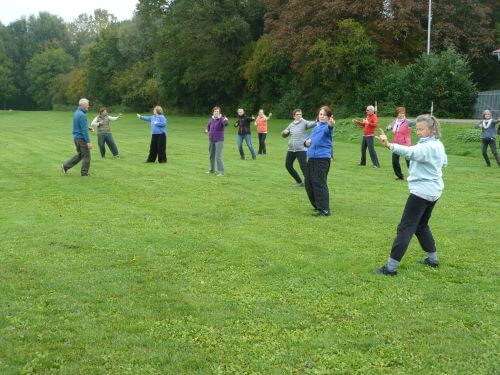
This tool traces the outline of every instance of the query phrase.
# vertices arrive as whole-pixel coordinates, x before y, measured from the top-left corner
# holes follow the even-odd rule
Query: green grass
[[[288,121],[270,120],[269,156],[241,162],[235,146],[235,128],[227,128],[224,155],[227,177],[221,178],[204,174],[208,167],[208,143],[202,131],[207,118],[169,116],[168,165],[144,164],[150,137],[149,125],[129,115],[111,125],[122,159],[102,159],[94,149],[90,178],[79,177],[79,165],[63,177],[58,166],[73,154],[70,112],[0,112],[0,257],[0,373],[87,374],[230,373],[312,373],[498,374],[498,266],[500,197],[498,193],[500,169],[484,167],[478,143],[461,143],[456,136],[470,127],[463,125],[444,125],[443,142],[449,151],[449,167],[444,170],[446,189],[431,219],[442,266],[437,270],[418,265],[423,253],[414,239],[395,278],[373,276],[371,271],[386,261],[408,192],[406,184],[394,181],[389,151],[377,148],[383,169],[358,168],[360,128],[339,125],[329,182],[333,216],[315,219],[303,189],[290,189],[292,181],[283,167],[287,142],[277,135]]]

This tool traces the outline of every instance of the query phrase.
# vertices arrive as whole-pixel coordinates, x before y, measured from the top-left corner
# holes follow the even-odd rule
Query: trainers
[[[61,164],[61,169],[63,174],[65,175],[67,174],[67,170],[64,165],[65,164]]]
[[[432,267],[434,268],[439,266],[439,262],[433,262],[428,258],[426,258],[419,261],[419,263],[423,265],[428,265],[426,266]]]
[[[218,173],[217,176],[219,177],[223,177],[226,176],[222,173]]]
[[[311,215],[317,217],[330,216],[330,211],[326,210],[321,210],[316,213],[315,213]]]
[[[206,172],[204,173],[208,174],[214,174],[214,172],[209,170]]]
[[[373,274],[380,275],[393,276],[397,275],[397,271],[396,270],[392,271],[389,270],[386,265],[385,265],[380,268],[373,271]]]
[[[120,157],[121,156],[117,155],[113,157],[116,159],[120,159]]]
[[[381,166],[373,165],[374,170],[375,169],[379,169],[380,167]]]
[[[303,182],[301,183],[296,183],[291,185],[292,188],[299,187],[304,187],[304,183]]]

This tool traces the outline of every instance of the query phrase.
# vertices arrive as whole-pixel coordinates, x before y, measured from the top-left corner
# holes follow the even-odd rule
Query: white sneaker
[[[222,173],[218,173],[217,176],[219,177],[223,177],[226,176]]]

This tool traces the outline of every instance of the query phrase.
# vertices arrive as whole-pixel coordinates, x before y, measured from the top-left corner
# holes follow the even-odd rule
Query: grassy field
[[[371,271],[385,263],[408,192],[406,183],[394,181],[389,151],[377,147],[382,169],[358,168],[360,129],[339,120],[334,160],[329,177],[332,217],[315,219],[303,189],[289,187],[293,182],[284,168],[286,141],[278,136],[288,121],[271,119],[267,157],[241,161],[236,148],[236,129],[227,128],[224,155],[227,176],[221,178],[205,174],[208,167],[208,143],[202,131],[207,118],[169,116],[168,164],[144,164],[150,139],[149,125],[129,115],[111,125],[122,159],[101,158],[95,148],[89,178],[79,177],[79,165],[63,177],[58,167],[74,153],[71,134],[71,112],[0,112],[0,374],[130,374],[227,373],[492,374],[499,373],[498,263],[499,253],[500,168],[485,168],[478,143],[464,143],[457,138],[471,126],[447,123],[443,130],[443,141],[449,153],[449,166],[445,171],[445,191],[431,219],[442,266],[434,270],[417,264],[424,254],[414,239],[394,278],[371,275]]]

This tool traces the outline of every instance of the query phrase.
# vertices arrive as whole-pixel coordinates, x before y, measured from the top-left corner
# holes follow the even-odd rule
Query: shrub
[[[479,129],[467,129],[462,133],[458,135],[457,134],[457,139],[465,143],[480,142],[481,140],[481,130]]]

